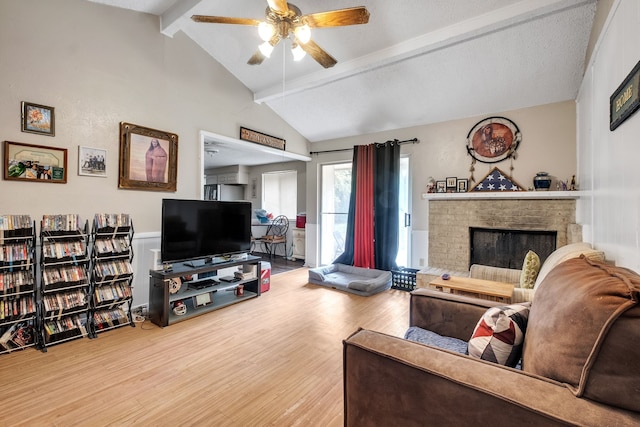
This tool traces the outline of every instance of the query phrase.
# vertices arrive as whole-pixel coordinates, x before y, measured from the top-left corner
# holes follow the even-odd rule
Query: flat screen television
[[[161,256],[162,262],[167,263],[191,260],[199,260],[228,255],[249,252],[251,245],[251,219],[252,211],[250,202],[168,199],[163,199],[162,204]]]

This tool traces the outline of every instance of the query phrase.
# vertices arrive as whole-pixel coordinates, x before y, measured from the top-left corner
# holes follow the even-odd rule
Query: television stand
[[[261,268],[260,257],[248,255],[244,260],[230,260],[222,262],[205,263],[201,260],[195,260],[182,263],[174,263],[172,271],[150,270],[149,303],[149,317],[154,324],[163,327],[237,303],[260,296],[261,291],[260,282]],[[201,274],[237,266],[254,268],[256,273],[254,277],[233,282],[217,282],[210,279],[196,280],[181,284],[177,292],[171,293],[170,282],[183,277]],[[174,307],[181,303],[186,307],[186,311],[183,315],[174,313]],[[240,296],[233,292],[239,285],[243,285],[243,291]],[[197,286],[200,282],[209,285],[205,287]],[[182,310],[176,310],[179,314]]]

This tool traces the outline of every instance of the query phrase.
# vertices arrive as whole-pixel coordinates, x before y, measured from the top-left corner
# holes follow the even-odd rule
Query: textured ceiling
[[[270,58],[255,67],[246,62],[260,43],[255,27],[236,25],[196,23],[189,18],[194,14],[263,19],[267,4],[265,0],[237,0],[224,2],[211,0],[88,0],[98,3],[159,15],[159,31],[170,37],[181,30],[253,91],[256,102],[265,103],[294,128],[311,142],[390,130],[575,99],[582,78],[586,52],[597,0],[395,0],[354,0],[294,1],[304,14],[364,5],[370,12],[369,24],[312,30],[312,39],[339,61],[333,68],[325,69],[308,56],[299,62],[293,62],[288,39],[277,46]]]

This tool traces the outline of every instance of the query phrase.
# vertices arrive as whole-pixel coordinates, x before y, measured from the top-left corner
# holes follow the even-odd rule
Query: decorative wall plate
[[[501,117],[489,117],[477,123],[469,132],[467,136],[467,152],[475,159],[484,163],[497,163],[512,156],[517,149],[521,140],[521,134],[516,124],[507,118]]]

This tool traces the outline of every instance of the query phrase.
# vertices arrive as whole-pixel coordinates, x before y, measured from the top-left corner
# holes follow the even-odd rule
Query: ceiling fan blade
[[[329,68],[334,66],[338,61],[330,55],[319,46],[312,40],[310,40],[305,44],[300,44],[303,50],[308,54],[321,65],[325,68]]]
[[[260,50],[257,50],[254,54],[248,61],[247,63],[250,65],[260,65],[266,58],[261,52]]]
[[[307,23],[310,27],[330,27],[363,24],[368,23],[369,17],[370,14],[364,6],[316,13],[303,16],[302,20]]]
[[[190,18],[196,22],[210,23],[233,24],[245,25],[254,26],[258,26],[261,21],[256,19],[244,18],[221,17],[217,16],[198,15],[194,15]]]
[[[276,12],[278,12],[282,14],[286,14],[289,10],[288,4],[286,0],[267,0],[267,1],[269,8]]]

